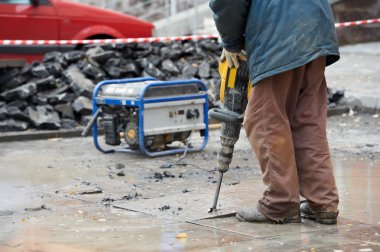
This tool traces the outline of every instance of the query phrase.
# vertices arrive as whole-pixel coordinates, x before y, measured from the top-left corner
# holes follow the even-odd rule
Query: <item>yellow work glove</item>
[[[247,58],[245,53],[243,50],[237,53],[233,53],[228,51],[225,49],[223,49],[220,59],[222,62],[226,59],[230,68],[236,67],[234,68],[239,68],[239,59],[242,60],[247,61]]]

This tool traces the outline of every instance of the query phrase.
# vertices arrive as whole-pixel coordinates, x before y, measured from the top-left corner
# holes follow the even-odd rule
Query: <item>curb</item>
[[[83,130],[82,126],[80,128],[65,130],[50,130],[44,131],[40,130],[36,131],[16,132],[12,132],[0,133],[0,143],[3,142],[24,141],[37,140],[41,140],[55,138],[67,138],[80,137],[81,133]]]
[[[366,111],[371,112],[375,111],[380,110],[380,95],[373,95],[369,94],[355,93],[347,91],[346,94],[345,98],[343,102],[346,100],[348,101],[347,104],[341,104],[343,105],[347,105],[353,107],[354,107],[361,111]]]

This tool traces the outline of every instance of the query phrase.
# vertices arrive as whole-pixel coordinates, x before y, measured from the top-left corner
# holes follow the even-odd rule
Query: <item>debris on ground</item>
[[[169,171],[164,171],[163,174],[166,178],[167,177],[175,178],[175,176]]]
[[[170,206],[169,205],[165,205],[160,208],[157,208],[161,211],[163,211],[171,209],[170,208]]]
[[[164,177],[164,175],[158,172],[155,172],[154,177],[155,179],[162,180]]]
[[[43,204],[39,207],[31,208],[25,208],[24,211],[29,212],[31,212],[43,210],[50,210],[52,209],[45,207],[47,206]]]
[[[125,165],[121,164],[116,164],[115,167],[117,169],[124,169],[125,167]]]
[[[122,197],[123,200],[129,200],[136,199],[142,197],[142,194],[140,194],[136,192],[137,193],[127,195]]]
[[[176,235],[176,238],[179,239],[184,239],[188,238],[188,237],[187,233],[180,233]]]
[[[115,200],[109,197],[108,198],[104,198],[102,199],[102,203],[106,206],[110,206],[112,202],[116,201]]]
[[[160,166],[159,167],[159,168],[164,169],[174,168],[175,166],[175,164],[170,163],[166,163]]]
[[[83,195],[98,194],[104,193],[103,192],[101,188],[96,188],[96,189],[85,191],[83,191],[77,194]]]
[[[121,171],[116,174],[118,176],[125,176],[125,175],[124,171]]]

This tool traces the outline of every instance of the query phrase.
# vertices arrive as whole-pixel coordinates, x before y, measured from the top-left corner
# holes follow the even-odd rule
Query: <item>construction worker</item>
[[[324,224],[336,224],[339,198],[335,182],[326,134],[327,102],[327,90],[325,76],[325,67],[339,60],[339,51],[331,9],[328,0],[316,0],[312,1],[292,0],[209,0],[210,7],[214,14],[214,19],[223,43],[222,60],[227,60],[230,67],[239,67],[238,60],[248,59],[250,76],[253,86],[245,114],[244,125],[247,136],[258,159],[263,175],[263,182],[267,187],[259,201],[237,212],[238,220],[252,222],[299,223],[302,217],[313,219]],[[307,200],[300,204],[300,194]]]

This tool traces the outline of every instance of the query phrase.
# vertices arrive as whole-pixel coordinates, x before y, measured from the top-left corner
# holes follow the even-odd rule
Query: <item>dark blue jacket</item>
[[[332,12],[328,0],[210,0],[210,7],[213,12],[216,25],[222,39],[223,45],[228,51],[235,52],[245,49],[247,53],[250,70],[250,77],[253,84],[263,79],[285,71],[299,67],[321,56],[327,56],[326,66],[339,60],[339,50]]]

